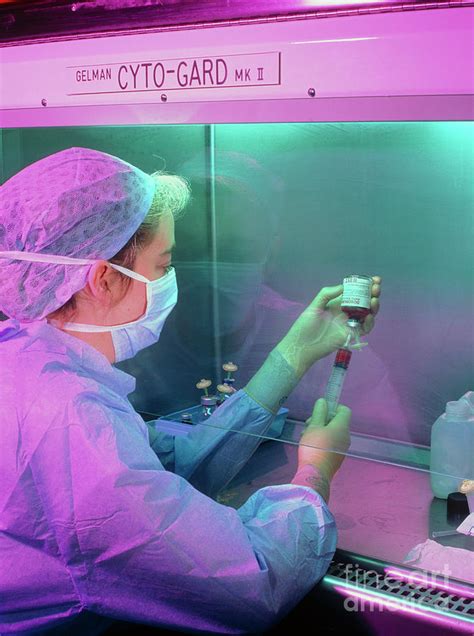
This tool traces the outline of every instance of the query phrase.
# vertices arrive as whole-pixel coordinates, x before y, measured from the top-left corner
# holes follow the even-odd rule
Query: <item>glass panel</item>
[[[340,400],[353,409],[352,431],[424,445],[429,444],[431,424],[443,412],[447,401],[456,400],[471,387],[474,378],[472,325],[474,280],[472,255],[473,233],[473,123],[426,122],[422,123],[369,123],[230,125],[216,127],[216,180],[231,171],[232,183],[216,188],[218,261],[253,262],[252,268],[238,265],[221,277],[239,289],[240,309],[224,290],[219,297],[223,356],[239,362],[239,384],[244,385],[301,312],[323,286],[339,285],[348,274],[382,275],[383,293],[377,324],[367,339],[370,345],[353,355]],[[311,412],[315,397],[323,396],[335,356],[331,355],[315,364],[286,402],[292,417],[305,420]]]
[[[434,499],[429,480],[431,428],[449,403],[473,388],[473,202],[473,124],[464,122],[336,123],[192,126],[140,126],[3,130],[1,135],[3,180],[40,157],[70,146],[85,146],[114,154],[148,172],[162,169],[188,178],[194,195],[187,213],[177,223],[174,261],[179,285],[179,303],[167,322],[159,342],[118,367],[138,378],[136,391],[129,396],[134,407],[148,420],[185,410],[199,414],[200,393],[194,384],[202,377],[213,380],[212,392],[224,378],[223,363],[230,360],[238,365],[235,386],[243,389],[302,311],[323,286],[339,285],[348,273],[383,276],[381,310],[364,349],[353,354],[340,401],[352,409],[350,452],[332,483],[331,506],[339,527],[340,548],[402,564],[413,547],[455,526],[448,519],[445,499]],[[261,444],[255,454],[219,497],[222,502],[238,506],[258,487],[290,481],[295,471],[298,440],[316,399],[324,395],[335,357],[333,353],[315,363],[283,405],[288,409],[279,420],[279,426],[257,436],[274,439]],[[467,421],[452,429],[453,450],[440,478],[474,478],[474,439]],[[437,543],[472,550],[472,537],[446,535]],[[233,423],[215,416],[204,424],[217,435]],[[184,425],[173,430],[186,435],[193,427]],[[472,581],[468,576],[452,573],[452,577]],[[170,418],[179,422],[181,412]]]
[[[469,513],[467,504],[457,512],[447,508],[447,500],[434,497],[430,485],[430,471],[426,468],[405,467],[387,462],[353,456],[348,454],[331,483],[329,506],[335,518],[338,531],[338,548],[357,555],[361,555],[398,565],[439,574],[449,584],[457,580],[474,584],[472,561],[474,549],[474,533],[471,522],[471,536],[456,530]],[[249,496],[264,486],[289,483],[294,476],[297,466],[297,444],[264,442],[244,468],[218,497],[219,502],[238,508]],[[449,548],[457,548],[458,552],[450,553]],[[470,505],[474,511],[474,500]]]
[[[204,126],[131,126],[125,127],[65,127],[12,130],[3,130],[2,174],[5,180],[25,166],[51,153],[73,146],[86,147],[103,151],[121,158],[149,173],[160,169],[170,173],[180,172],[181,167],[190,156],[200,171],[206,171],[208,163],[208,132]],[[201,354],[213,359],[213,330],[209,328],[212,315],[208,290],[196,301],[194,296],[187,298],[193,284],[183,272],[183,279],[178,266],[179,303],[168,319],[159,342],[152,348],[142,351],[136,359],[121,364],[120,368],[134,374],[137,379],[137,391],[131,396],[133,404],[138,410],[161,415],[188,405],[198,397],[195,378],[212,374],[212,366],[200,362]],[[211,225],[209,219],[209,195],[207,184],[202,188],[193,183],[193,197],[186,216],[177,224],[174,263],[188,260],[207,261],[211,250]],[[196,303],[190,311],[191,303]]]
[[[474,353],[472,335],[473,297],[473,124],[462,122],[351,123],[190,126],[140,126],[3,130],[3,179],[42,156],[68,146],[87,146],[115,154],[149,172],[162,168],[188,177],[194,197],[186,215],[176,223],[177,246],[174,257],[180,293],[180,302],[166,324],[160,343],[120,366],[138,377],[137,391],[131,398],[136,409],[162,415],[197,403],[199,395],[194,385],[199,378],[209,376],[217,385],[222,363],[230,359],[238,364],[237,385],[243,388],[300,313],[323,286],[340,284],[344,276],[351,273],[380,274],[383,279],[382,307],[373,331],[366,339],[369,345],[353,355],[340,401],[353,409],[352,427],[353,433],[429,446],[431,426],[450,400],[456,400],[472,386]],[[331,355],[315,363],[286,402],[290,417],[304,421],[311,412],[315,399],[323,396],[335,357]]]

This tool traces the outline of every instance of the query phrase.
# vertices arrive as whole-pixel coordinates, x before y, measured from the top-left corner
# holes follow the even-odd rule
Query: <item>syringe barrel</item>
[[[328,421],[334,417],[338,404],[343,385],[346,372],[346,369],[340,366],[334,366],[327,385],[325,397],[328,405]]]
[[[334,365],[344,367],[342,368],[347,369],[349,365],[351,359],[352,353],[349,349],[342,348],[337,351],[335,360]]]
[[[333,418],[336,412],[344,381],[345,375],[351,359],[352,353],[348,348],[339,348],[337,352],[333,368],[327,385],[325,397],[328,405],[328,411],[327,422]]]

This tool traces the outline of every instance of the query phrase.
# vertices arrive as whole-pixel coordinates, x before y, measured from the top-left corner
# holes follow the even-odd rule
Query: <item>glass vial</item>
[[[210,417],[216,408],[217,404],[217,396],[201,396],[202,415],[205,420]]]
[[[370,313],[370,309],[372,282],[372,278],[364,275],[351,275],[343,279],[343,294],[341,304],[341,310],[346,313],[350,321],[362,322],[366,316]]]
[[[360,345],[360,327],[365,318],[370,312],[371,295],[372,285],[372,278],[365,275],[351,275],[343,278],[343,292],[341,304],[341,309],[348,317],[348,325],[353,332],[356,345]]]

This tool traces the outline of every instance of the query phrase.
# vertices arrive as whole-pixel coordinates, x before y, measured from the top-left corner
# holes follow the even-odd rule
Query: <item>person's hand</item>
[[[322,288],[310,305],[305,309],[292,326],[286,335],[276,347],[295,371],[298,377],[302,376],[316,361],[328,355],[344,345],[350,329],[347,325],[348,316],[341,309],[343,285],[330,287]],[[371,307],[371,311],[361,325],[361,335],[366,335],[373,329],[375,316],[379,310],[379,299],[381,292],[381,276],[373,276]]]
[[[298,451],[298,472],[306,465],[310,465],[320,471],[330,481],[341,465],[350,446],[350,436],[349,425],[352,412],[347,406],[339,405],[333,419],[326,426],[328,404],[324,398],[320,398],[315,403],[312,416],[306,420],[306,427],[300,439]]]

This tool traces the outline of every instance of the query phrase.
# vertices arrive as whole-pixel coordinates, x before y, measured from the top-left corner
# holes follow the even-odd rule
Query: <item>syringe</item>
[[[328,407],[327,423],[333,418],[336,412],[346,373],[352,354],[349,348],[350,336],[349,336],[344,346],[337,351],[336,357],[330,378],[327,385],[325,397]]]

